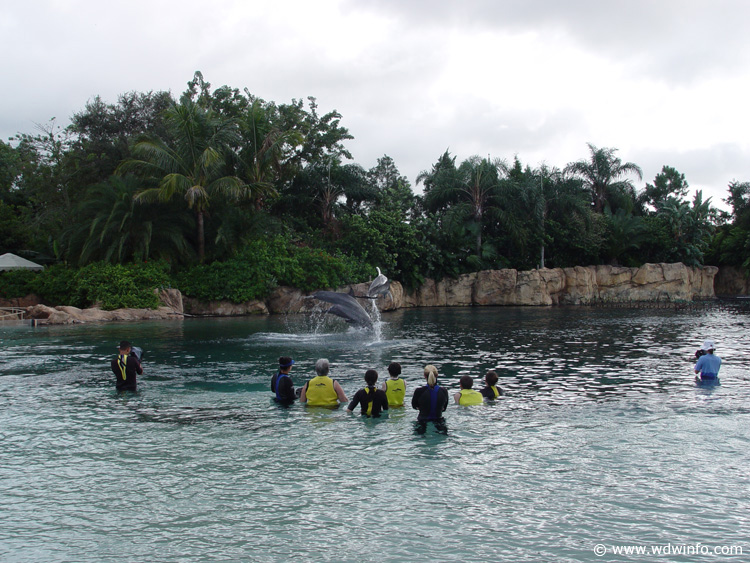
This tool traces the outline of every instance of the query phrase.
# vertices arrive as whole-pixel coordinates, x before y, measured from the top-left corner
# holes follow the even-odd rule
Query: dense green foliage
[[[49,266],[43,274],[13,273],[0,275],[0,293],[13,297],[32,290],[52,304],[99,304],[106,306],[154,306],[153,288],[171,284],[194,298],[240,301],[265,297],[277,285],[292,285],[307,290],[372,280],[377,265],[390,278],[415,288],[426,278],[453,277],[480,269],[554,267],[596,264],[639,265],[648,262],[731,265],[750,269],[750,182],[731,182],[726,201],[733,213],[720,213],[698,192],[691,194],[684,175],[669,166],[639,190],[634,182],[643,176],[637,164],[620,160],[615,149],[588,145],[589,155],[560,169],[472,156],[461,160],[446,151],[415,180],[424,190],[419,196],[386,154],[369,169],[352,162],[345,143],[352,138],[337,111],[321,112],[314,97],[278,105],[227,85],[215,89],[197,72],[177,100],[169,92],[126,93],[114,105],[95,98],[63,128],[51,119],[34,134],[21,134],[0,146],[0,252],[13,252]]]
[[[45,302],[57,305],[69,305],[78,307],[99,306],[106,310],[129,307],[134,308],[155,308],[159,305],[155,289],[169,286],[168,265],[164,262],[125,265],[96,262],[79,269],[73,269],[60,265],[52,266],[41,272],[33,272],[26,270],[18,270],[0,273],[0,297],[9,298],[21,297],[33,293],[37,295]]]

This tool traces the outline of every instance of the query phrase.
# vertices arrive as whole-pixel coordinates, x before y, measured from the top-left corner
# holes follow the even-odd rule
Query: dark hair
[[[284,356],[279,358],[279,366],[282,368],[291,367],[294,363],[293,358]]]
[[[465,375],[460,378],[460,386],[464,389],[471,389],[473,385],[473,379],[470,375]]]
[[[496,384],[498,382],[499,378],[496,372],[492,370],[491,370],[487,372],[485,376],[485,380],[488,386],[492,386]]]
[[[370,370],[367,370],[364,377],[366,382],[370,387],[374,386],[377,381],[378,377],[378,372],[372,369],[368,369]]]
[[[400,364],[396,362],[391,362],[393,363],[390,363],[387,369],[388,369],[389,374],[393,377],[400,375],[402,370]]]
[[[122,341],[121,341],[118,348],[120,349],[118,350],[125,350],[132,347],[129,341],[124,340]]]

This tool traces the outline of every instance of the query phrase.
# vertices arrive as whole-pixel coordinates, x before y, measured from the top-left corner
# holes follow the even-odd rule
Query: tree
[[[644,190],[638,194],[636,202],[644,214],[649,207],[655,210],[671,196],[681,201],[688,193],[688,183],[686,182],[684,174],[679,173],[676,169],[668,166],[663,166],[661,172],[655,176],[654,184],[647,184]]]
[[[142,187],[139,181],[132,177],[113,177],[105,182],[90,186],[76,209],[76,221],[66,231],[63,237],[70,261],[81,266],[97,261],[103,261],[118,264],[134,261],[161,259],[171,262],[188,259],[192,254],[185,235],[194,225],[176,207],[174,203],[163,203],[144,205],[136,202],[134,196]]]
[[[461,163],[457,169],[446,151],[430,173],[421,172],[416,182],[425,181],[425,203],[428,209],[433,211],[453,205],[459,206],[470,216],[475,234],[475,256],[482,256],[482,225],[488,202],[499,186],[500,176],[508,172],[504,162],[498,159],[492,160],[473,156]]]
[[[564,173],[581,179],[585,186],[590,190],[594,212],[601,213],[608,204],[613,211],[619,208],[632,210],[632,205],[635,198],[635,188],[630,180],[621,178],[630,174],[634,174],[642,180],[642,171],[640,167],[631,162],[624,163],[614,155],[617,149],[607,148],[598,149],[594,144],[587,143],[591,153],[589,161],[583,160],[568,164],[564,169]]]
[[[134,145],[133,152],[135,158],[124,161],[117,169],[119,174],[134,173],[157,185],[140,192],[135,198],[141,202],[168,201],[178,194],[183,197],[188,207],[195,211],[197,224],[198,255],[201,263],[205,256],[205,235],[204,220],[213,196],[221,195],[236,200],[252,197],[253,191],[237,176],[227,174],[227,150],[239,143],[239,131],[235,121],[222,119],[210,109],[205,110],[184,96],[180,103],[171,105],[166,115],[166,125],[173,141],[169,145],[159,138],[145,137]]]

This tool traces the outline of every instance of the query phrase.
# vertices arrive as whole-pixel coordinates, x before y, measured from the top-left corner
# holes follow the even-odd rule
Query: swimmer
[[[485,378],[485,387],[481,391],[482,396],[488,399],[493,400],[499,396],[504,394],[503,388],[497,387],[497,383],[499,379],[497,373],[491,370],[486,373]]]
[[[392,361],[387,368],[390,376],[388,380],[383,383],[382,390],[385,392],[388,399],[388,403],[390,407],[403,407],[406,389],[404,380],[399,377],[401,373],[401,364]]]
[[[350,413],[355,409],[358,404],[361,404],[361,414],[373,417],[380,417],[381,411],[388,410],[389,406],[388,399],[385,392],[382,390],[376,389],[375,384],[378,378],[378,372],[369,368],[366,372],[364,377],[367,387],[363,388],[356,392],[346,411]]]
[[[279,357],[279,368],[277,373],[272,377],[271,384],[271,390],[275,395],[275,400],[280,403],[284,403],[288,404],[294,402],[296,395],[293,383],[290,374],[291,369],[295,362],[291,357]]]
[[[696,383],[718,383],[718,374],[722,362],[721,358],[714,354],[715,346],[713,340],[706,340],[701,349],[706,353],[699,357],[694,369],[695,373],[700,375],[696,375]]]
[[[446,410],[449,400],[448,391],[444,388],[439,386],[437,382],[438,373],[437,368],[433,365],[427,365],[424,369],[424,376],[426,380],[426,385],[418,387],[414,392],[412,399],[412,407],[419,410],[418,421],[439,421],[443,419],[442,413]]]
[[[473,379],[470,375],[465,375],[460,378],[460,391],[453,396],[456,404],[463,406],[477,405],[483,403],[483,397],[481,393],[473,389]]]
[[[333,380],[329,377],[330,365],[328,359],[319,359],[315,365],[316,376],[306,383],[302,389],[300,396],[300,402],[306,403],[310,406],[323,406],[334,407],[338,406],[339,402],[347,402],[348,400],[338,381]]]
[[[143,370],[137,355],[133,351],[131,345],[128,341],[122,340],[118,347],[118,356],[111,361],[111,368],[116,377],[116,390],[121,391],[126,390],[133,391],[137,391],[137,374],[142,376]]]

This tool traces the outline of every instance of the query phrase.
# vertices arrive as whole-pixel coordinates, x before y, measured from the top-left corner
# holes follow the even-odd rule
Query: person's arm
[[[389,404],[387,396],[383,390],[381,397],[382,403],[382,410],[389,410]]]
[[[462,393],[458,392],[454,394],[454,398],[455,404],[460,404],[460,400],[461,394]]]
[[[442,410],[446,412],[447,408],[449,400],[449,396],[448,392],[445,388],[441,388],[444,393],[442,394],[444,395],[443,406]]]
[[[694,367],[694,370],[696,374],[700,373],[703,366],[703,358],[706,356],[701,356],[698,360]]]
[[[300,396],[300,402],[307,402],[306,393],[308,382],[306,382],[303,387]]]
[[[358,391],[354,396],[352,400],[349,404],[346,409],[346,412],[351,413],[356,407],[359,403],[360,398],[360,394]]]
[[[418,387],[414,392],[412,397],[412,401],[411,402],[412,408],[417,410],[419,409],[418,398],[421,393],[421,387]]]
[[[383,382],[382,387],[381,385],[381,390],[385,392],[386,390],[387,392],[387,386],[386,382]]]
[[[131,355],[131,357],[129,361],[134,361],[135,363],[135,368],[138,375],[142,375],[143,373],[143,369],[140,362],[135,355]]]
[[[338,400],[341,402],[347,402],[348,400],[347,396],[338,382],[339,381],[334,381],[333,385],[335,390],[337,394]]]

